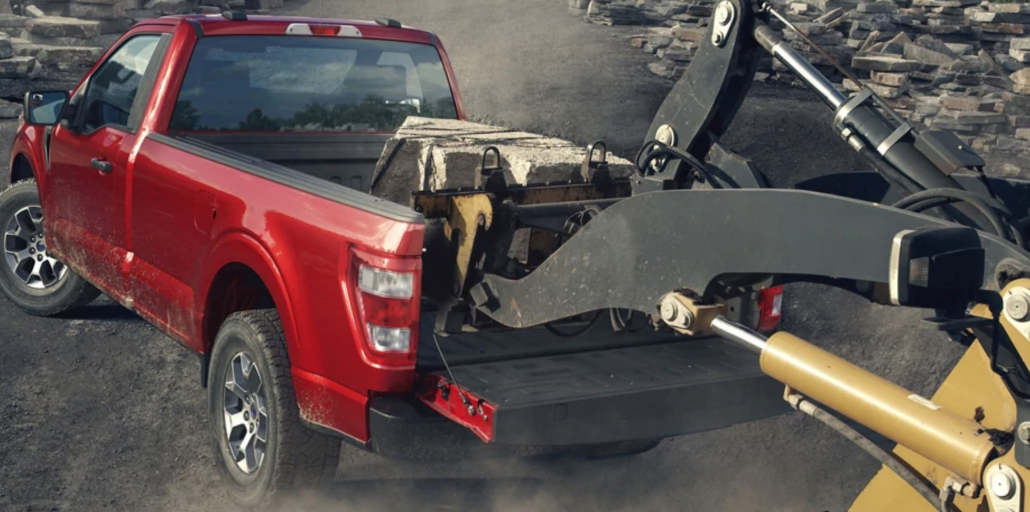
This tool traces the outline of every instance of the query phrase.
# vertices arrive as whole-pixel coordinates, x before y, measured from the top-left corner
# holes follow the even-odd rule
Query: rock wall
[[[913,122],[954,131],[987,159],[994,173],[1025,174],[1030,165],[1030,4],[981,2],[977,0],[909,0],[866,2],[847,0],[775,0],[773,4],[805,34],[853,74]],[[681,76],[699,46],[716,0],[569,0],[570,11],[585,17],[589,22],[606,25],[640,25],[648,27],[630,39],[631,44],[657,57],[647,66],[653,73],[672,78]],[[785,30],[784,37],[842,90],[855,92],[860,86],[844,78],[829,62],[792,31]],[[776,60],[764,58],[755,80],[798,84],[795,77]],[[774,23],[772,27],[783,30],[783,24]]]
[[[283,6],[283,0],[22,0],[0,0],[0,119],[17,118],[21,111],[21,99],[28,90],[69,89],[75,86],[85,73],[119,36],[140,20],[172,14],[198,13],[218,13],[228,9],[240,9],[260,13]]]

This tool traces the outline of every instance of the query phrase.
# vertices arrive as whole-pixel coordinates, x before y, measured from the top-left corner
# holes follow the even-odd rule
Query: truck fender
[[[219,272],[229,265],[236,264],[246,266],[258,276],[268,291],[279,313],[289,353],[298,353],[298,340],[294,312],[284,280],[274,259],[269,251],[253,236],[240,232],[232,232],[221,237],[215,244],[202,266],[195,288],[195,304],[201,305],[195,327],[198,337],[197,346],[193,347],[202,357],[202,361],[206,361],[205,355],[210,353],[213,342],[217,334],[218,327],[208,325],[209,299],[212,295],[212,287]]]
[[[9,165],[10,174],[6,185],[25,179],[35,177],[42,197],[48,184],[48,175],[42,171],[45,167],[42,156],[42,144],[43,130],[39,127],[29,126],[17,135],[13,143]],[[18,160],[24,158],[30,166],[31,176],[15,175],[19,165]]]

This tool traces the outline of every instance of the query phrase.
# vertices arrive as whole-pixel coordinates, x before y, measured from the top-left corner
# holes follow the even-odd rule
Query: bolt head
[[[1024,292],[1017,291],[1008,295],[1005,300],[1005,312],[1017,322],[1022,322],[1030,319],[1030,295]]]
[[[663,320],[667,322],[671,322],[675,321],[678,317],[678,309],[672,300],[670,299],[663,301],[660,312]]]
[[[248,411],[244,411],[243,416],[244,420],[248,420],[249,422],[250,416]]]
[[[35,248],[29,248],[29,253],[31,254],[35,254]]]
[[[37,255],[37,261],[43,261],[43,255],[39,254],[41,255]]]
[[[250,424],[249,427],[249,432],[254,434],[255,428],[253,424]]]
[[[1008,474],[1001,472],[995,472],[990,479],[990,491],[997,497],[1003,499],[1008,499],[1014,494],[1015,488],[1015,483]]]
[[[719,5],[717,12],[717,23],[724,25],[729,23],[731,14],[730,9],[728,3],[724,2]]]
[[[1017,431],[1017,435],[1021,442],[1025,444],[1030,444],[1030,422],[1024,422],[1018,427]]]

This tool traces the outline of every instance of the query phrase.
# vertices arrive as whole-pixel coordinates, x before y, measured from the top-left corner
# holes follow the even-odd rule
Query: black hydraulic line
[[[998,215],[996,211],[986,204],[981,197],[964,190],[958,189],[931,189],[913,194],[897,202],[892,206],[896,208],[905,209],[910,206],[924,200],[933,199],[940,197],[953,197],[971,206],[981,213],[991,225],[997,235],[1005,239],[1009,239],[1007,234],[1008,230]]]
[[[553,334],[560,337],[569,338],[578,336],[584,333],[594,326],[600,318],[603,310],[597,310],[591,320],[583,327],[577,330],[570,332],[563,332],[559,330],[552,324],[544,324],[544,327]]]
[[[925,481],[920,478],[911,470],[890,454],[878,446],[865,436],[839,419],[808,400],[803,399],[798,404],[798,409],[823,423],[839,433],[892,471],[906,482],[934,507],[945,511],[949,509],[947,502],[941,500],[939,494],[932,489]],[[802,408],[802,404],[806,405]]]
[[[985,206],[1009,218],[1013,216],[1012,212],[1001,202],[993,198],[986,197],[977,193],[959,189],[933,189],[931,190],[921,191],[910,195],[896,202],[893,206],[899,208],[906,209],[913,204],[928,199],[952,198],[956,200],[965,202],[972,201],[980,202]]]
[[[638,171],[642,175],[647,172],[648,168],[653,160],[663,157],[671,157],[679,159],[687,163],[701,174],[707,182],[711,184],[713,188],[721,188],[721,184],[713,178],[713,174],[706,164],[691,154],[666,145],[656,140],[652,140],[642,145],[636,156],[635,161]],[[642,164],[640,160],[642,154],[646,151],[653,148],[656,148],[647,153]]]
[[[893,185],[910,194],[922,190],[922,188],[910,178],[899,171],[889,163],[885,161],[863,141],[857,137],[852,136],[856,141],[860,145],[856,147],[857,152],[864,158],[888,181]]]

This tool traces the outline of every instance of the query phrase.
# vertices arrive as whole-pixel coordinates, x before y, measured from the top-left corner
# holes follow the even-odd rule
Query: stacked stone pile
[[[29,90],[70,89],[78,83],[84,74],[101,56],[106,48],[134,24],[140,20],[166,15],[198,12],[218,13],[228,9],[245,9],[251,12],[261,13],[283,6],[283,0],[31,0],[17,3],[17,9],[7,9],[5,15],[0,8],[0,99],[0,118],[14,118],[20,114],[21,106],[18,100]],[[0,6],[7,7],[8,0],[0,0]]]
[[[988,158],[1003,155],[1008,159],[998,160],[1030,170],[1030,4],[982,2],[978,0],[908,0],[867,2],[847,0],[779,0],[773,3],[805,34],[858,77],[862,85],[870,88],[912,121],[933,128],[951,129]],[[705,35],[714,0],[569,0],[582,5],[581,10],[571,5],[573,12],[583,11],[592,23],[616,24],[635,15],[626,13],[632,9],[641,14],[649,26],[645,32],[631,37],[631,44],[657,57],[648,67],[655,74],[677,79],[685,71]],[[799,36],[788,30],[783,37],[843,90],[857,91],[860,86],[845,78]],[[756,79],[797,83],[796,77],[771,57],[762,60]],[[616,3],[621,9],[619,17],[604,17]],[[659,7],[666,15],[658,20]]]

